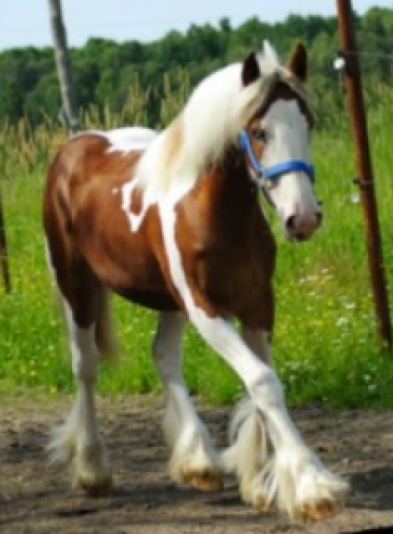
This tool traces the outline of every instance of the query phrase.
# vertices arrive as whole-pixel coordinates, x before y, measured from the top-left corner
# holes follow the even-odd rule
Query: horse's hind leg
[[[180,346],[185,317],[179,313],[161,313],[159,327],[154,341],[153,350],[155,360],[167,394],[167,407],[164,419],[164,433],[172,454],[169,466],[171,476],[176,482],[189,484],[203,491],[214,491],[220,489],[222,484],[220,460],[218,455],[214,449],[207,431],[197,414],[186,388],[181,375],[181,355]]]
[[[73,373],[76,381],[77,391],[73,407],[65,423],[57,428],[53,433],[49,448],[53,459],[71,464],[74,485],[83,488],[90,496],[101,496],[108,493],[112,484],[111,474],[105,451],[98,434],[94,393],[96,380],[99,351],[96,339],[98,339],[97,325],[102,314],[101,307],[106,304],[103,295],[103,290],[82,259],[76,264],[70,265],[66,274],[57,276],[61,291],[70,343]]]

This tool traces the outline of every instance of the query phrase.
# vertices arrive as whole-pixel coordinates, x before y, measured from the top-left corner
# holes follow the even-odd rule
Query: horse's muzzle
[[[285,224],[287,235],[289,239],[293,239],[299,241],[303,241],[309,239],[320,226],[321,226],[323,217],[321,212],[316,212],[309,215],[300,214],[302,215],[292,215],[288,217]]]

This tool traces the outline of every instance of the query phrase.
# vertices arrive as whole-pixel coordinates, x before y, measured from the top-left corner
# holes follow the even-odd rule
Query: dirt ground
[[[0,459],[2,467],[0,482],[0,533],[5,534],[131,534],[179,534],[314,533],[323,534],[350,533],[393,524],[393,412],[382,413],[354,411],[331,413],[315,408],[293,410],[293,415],[307,440],[329,466],[345,475],[351,481],[352,491],[344,511],[327,521],[296,526],[277,513],[259,513],[240,502],[234,479],[227,478],[224,491],[212,494],[202,494],[191,489],[175,487],[166,474],[167,452],[163,441],[160,424],[163,405],[162,399],[140,398],[99,400],[100,425],[107,445],[115,476],[115,488],[112,498],[93,500],[70,488],[67,470],[48,463],[45,451],[48,433],[53,424],[59,422],[67,412],[70,399],[48,403],[33,400],[3,401],[0,417]],[[224,444],[230,409],[200,407],[200,411],[218,444]]]

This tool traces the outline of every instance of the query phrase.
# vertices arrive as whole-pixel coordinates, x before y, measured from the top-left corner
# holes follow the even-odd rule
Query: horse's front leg
[[[190,320],[205,340],[235,371],[247,389],[255,409],[263,415],[268,439],[274,447],[274,457],[259,471],[259,486],[258,499],[261,494],[267,506],[275,505],[284,510],[293,518],[304,516],[315,518],[328,516],[340,505],[347,488],[346,483],[328,471],[306,446],[288,414],[281,385],[274,370],[257,356],[244,341],[230,322],[222,317],[214,304],[204,292],[204,280],[198,278],[198,271],[189,260],[184,235],[182,243],[185,250],[180,250],[177,240],[176,196],[162,203],[160,208],[163,236],[171,280]]]
[[[198,295],[198,307],[194,306],[190,307],[190,318],[206,341],[220,354],[237,373],[247,388],[251,401],[239,417],[238,432],[246,434],[240,451],[250,457],[243,461],[237,461],[237,470],[247,469],[246,474],[238,473],[242,484],[243,497],[254,505],[265,508],[275,506],[285,511],[295,520],[305,517],[316,519],[327,517],[333,513],[340,507],[347,490],[347,484],[339,477],[329,472],[317,457],[305,444],[287,412],[281,385],[274,370],[259,357],[241,338],[231,324],[222,318],[214,317],[211,308],[206,304],[206,312],[201,308],[202,298]]]
[[[266,427],[266,419],[247,393],[238,403],[234,410],[229,429],[229,447],[223,451],[222,456],[225,471],[236,475],[239,481],[239,488],[242,499],[259,509],[266,510],[269,504],[260,481],[260,474],[265,467],[272,458],[273,448]],[[264,328],[249,328],[242,325],[242,337],[247,346],[265,363],[271,367],[270,333]]]
[[[212,491],[220,489],[222,484],[220,459],[212,444],[206,428],[199,418],[182,379],[181,370],[181,338],[185,320],[183,315],[179,313],[162,313],[160,317],[159,326],[154,342],[153,349],[154,358],[167,394],[167,406],[163,424],[165,437],[171,452],[171,457],[169,465],[170,474],[176,482],[189,484],[203,491]]]

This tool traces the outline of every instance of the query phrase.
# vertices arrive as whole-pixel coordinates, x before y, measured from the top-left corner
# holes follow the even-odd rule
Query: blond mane
[[[211,166],[218,164],[224,156],[228,147],[236,143],[239,132],[249,121],[270,95],[271,91],[278,81],[282,81],[287,85],[308,104],[309,98],[304,84],[280,63],[276,53],[269,44],[265,43],[262,51],[256,55],[261,75],[256,81],[246,86],[242,85],[242,63],[236,63],[219,70],[207,77],[196,87],[183,110],[174,121],[153,140],[139,163],[136,174],[139,187],[146,189],[151,204],[174,187],[188,187],[195,184],[202,172]]]

